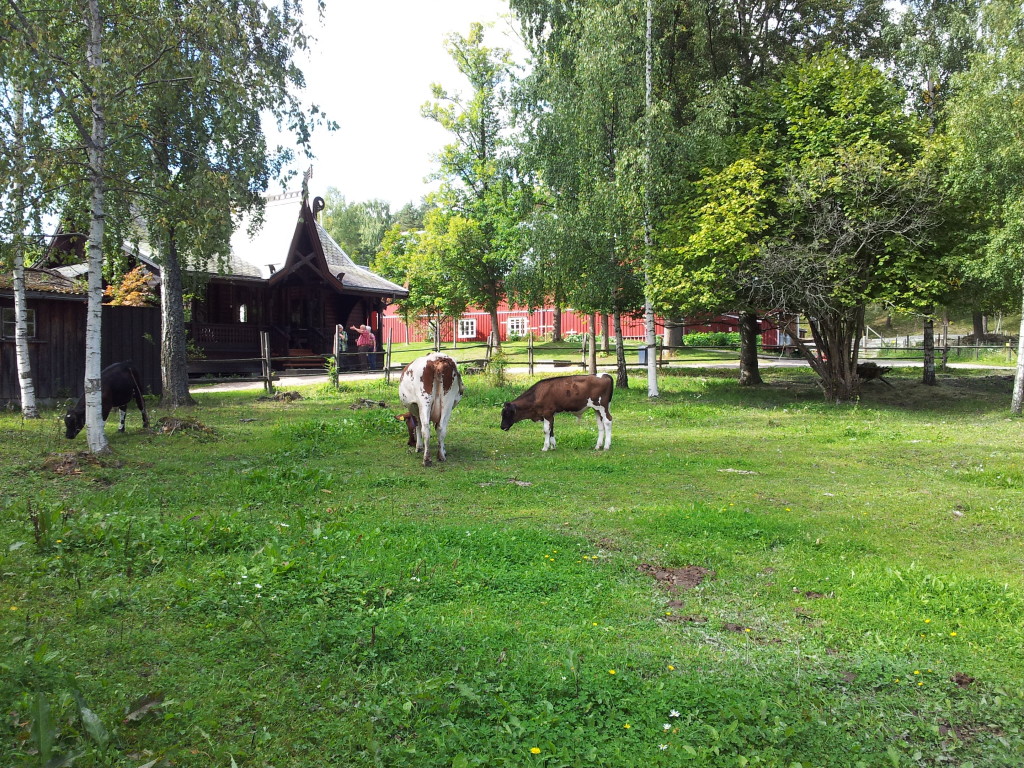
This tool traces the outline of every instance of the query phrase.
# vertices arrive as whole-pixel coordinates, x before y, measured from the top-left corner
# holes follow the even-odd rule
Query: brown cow
[[[438,440],[437,459],[442,462],[446,460],[444,441],[452,411],[464,393],[464,387],[455,360],[444,353],[432,353],[412,361],[404,370],[400,376],[399,395],[401,402],[410,408],[408,413],[397,416],[399,420],[405,421],[409,432],[409,446],[415,445],[417,452],[423,450],[423,466],[430,466],[429,448],[430,424],[434,424]]]
[[[513,424],[526,419],[543,422],[545,437],[543,451],[553,450],[556,446],[554,431],[554,415],[563,412],[573,413],[578,417],[588,408],[592,408],[597,412],[598,438],[595,450],[610,450],[612,431],[612,417],[609,409],[614,387],[612,378],[607,374],[595,375],[576,375],[550,378],[539,381],[514,400],[503,404],[501,428],[508,431]]]

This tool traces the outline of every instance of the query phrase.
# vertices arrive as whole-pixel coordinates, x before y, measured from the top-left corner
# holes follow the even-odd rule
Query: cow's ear
[[[403,413],[395,416],[396,420],[404,422],[408,419],[408,415],[407,413]]]

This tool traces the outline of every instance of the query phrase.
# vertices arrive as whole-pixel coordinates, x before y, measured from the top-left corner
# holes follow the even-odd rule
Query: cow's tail
[[[443,410],[443,368],[439,365],[435,364],[434,369],[434,375],[432,385],[432,392],[430,420],[436,425],[440,424],[441,417]]]

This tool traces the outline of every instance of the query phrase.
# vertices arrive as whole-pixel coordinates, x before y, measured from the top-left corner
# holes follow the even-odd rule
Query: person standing
[[[375,367],[375,359],[376,339],[370,326],[365,324],[357,326],[351,326],[350,330],[354,331],[359,334],[356,343],[359,362],[359,366],[361,370],[368,370]]]

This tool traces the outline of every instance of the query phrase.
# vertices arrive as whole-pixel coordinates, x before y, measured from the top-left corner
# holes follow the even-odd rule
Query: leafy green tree
[[[1024,148],[1020,138],[1020,127],[1024,122],[1024,13],[1019,4],[1005,0],[991,0],[983,4],[981,49],[972,59],[972,67],[954,80],[958,90],[950,106],[949,129],[954,146],[952,176],[955,189],[966,196],[983,201],[986,209],[981,242],[985,256],[984,272],[1016,275],[1018,292],[1024,257]],[[1019,415],[1024,407],[1024,323],[1022,319],[1021,340],[1011,406],[1012,413]]]
[[[348,203],[338,190],[332,187],[327,190],[323,215],[323,225],[339,245],[359,264],[367,265],[380,246],[384,235],[395,222],[395,216],[391,213],[389,204],[381,200],[373,200],[360,203]]]
[[[920,162],[925,136],[925,126],[903,110],[903,94],[877,69],[831,49],[789,69],[785,78],[753,105],[770,118],[754,135],[755,162],[766,170],[776,204],[771,214],[777,223],[760,238],[760,253],[747,281],[752,300],[807,316],[816,348],[799,343],[806,359],[821,379],[826,398],[834,402],[849,401],[857,392],[856,366],[865,304],[877,300],[901,306],[935,291],[935,276],[917,243],[930,230],[935,184],[923,175]]]
[[[461,275],[457,273],[447,259],[452,247],[449,241],[449,223],[446,213],[435,209],[427,214],[424,229],[412,231],[402,230],[396,225],[385,234],[379,250],[373,260],[372,267],[378,273],[392,281],[405,286],[410,296],[398,301],[398,308],[407,324],[417,322],[422,318],[429,327],[439,328],[442,320],[460,317],[469,304],[470,298]]]
[[[444,182],[435,202],[447,212],[443,218],[446,223],[443,239],[447,262],[457,270],[472,302],[482,307],[491,316],[493,344],[499,345],[497,310],[506,293],[505,281],[521,252],[521,239],[517,233],[517,227],[530,203],[530,188],[519,180],[514,166],[508,107],[507,83],[512,65],[508,50],[485,47],[483,25],[473,24],[467,37],[454,34],[447,37],[447,48],[462,75],[468,80],[471,90],[468,96],[452,92],[437,84],[433,85],[433,100],[422,107],[423,115],[436,122],[453,135],[454,141],[441,150],[436,177]]]

